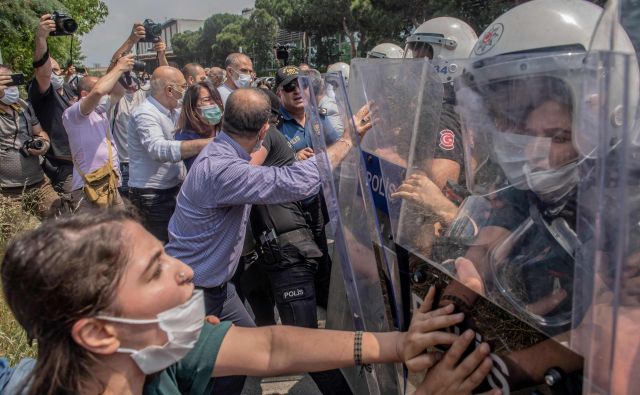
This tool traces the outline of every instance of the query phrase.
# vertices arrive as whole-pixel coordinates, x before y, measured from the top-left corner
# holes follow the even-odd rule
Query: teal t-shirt
[[[223,340],[232,323],[228,320],[217,325],[212,325],[205,322],[198,340],[193,348],[183,359],[164,370],[160,375],[144,386],[144,395],[159,395],[204,394],[211,393],[212,387],[212,374],[216,359]]]

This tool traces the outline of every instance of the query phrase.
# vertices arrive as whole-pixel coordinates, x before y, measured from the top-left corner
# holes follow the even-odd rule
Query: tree
[[[195,32],[189,31],[174,35],[171,41],[174,54],[179,58],[182,63],[196,62],[201,60],[197,59],[199,53],[205,52],[200,50],[198,45],[201,35],[201,30]]]
[[[64,66],[71,60],[70,51],[73,45],[73,60],[81,60],[81,43],[77,37],[88,32],[97,24],[103,22],[108,13],[107,6],[101,0],[0,0],[0,43],[5,61],[15,70],[23,72],[30,78],[33,72],[32,61],[35,32],[41,15],[57,10],[68,12],[78,22],[78,30],[75,37],[53,37],[48,40],[50,54]]]
[[[252,58],[253,64],[255,70],[265,70],[273,60],[273,47],[275,43],[278,26],[275,18],[271,16],[268,12],[262,9],[256,9],[251,16],[245,28],[246,34],[246,43],[247,47],[245,52]]]
[[[223,64],[228,54],[234,52],[238,52],[240,48],[246,49],[247,43],[244,33],[248,21],[245,18],[224,27],[220,33],[216,37],[216,41],[211,48],[212,52],[212,60],[214,64]]]
[[[236,23],[240,23],[246,20],[238,15],[225,13],[221,14],[215,14],[206,19],[196,46],[202,51],[204,59],[203,62],[210,64],[222,65],[224,63],[218,63],[214,62],[212,48],[216,43],[218,34],[227,26]]]

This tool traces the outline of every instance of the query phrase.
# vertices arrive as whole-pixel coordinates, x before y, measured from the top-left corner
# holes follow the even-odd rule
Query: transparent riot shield
[[[585,53],[559,52],[504,55],[486,62],[457,61],[465,66],[465,73],[456,81],[453,114],[445,113],[458,119],[464,146],[464,175],[466,186],[436,185],[441,171],[432,159],[434,147],[423,144],[412,144],[408,166],[412,170],[393,196],[402,198],[397,243],[408,252],[413,292],[420,296],[432,285],[437,285],[439,304],[453,304],[465,314],[465,321],[456,330],[475,329],[477,342],[487,342],[491,347],[494,366],[483,387],[501,388],[504,393],[535,389],[560,393],[581,393],[583,357],[569,346],[574,316],[575,272],[580,270],[575,258],[580,246],[576,231],[576,191],[580,179],[579,166],[587,159],[578,147],[578,121],[582,115],[583,79],[592,73],[584,68]],[[425,245],[425,223],[436,223],[433,239]]]
[[[327,75],[322,78],[310,76],[298,78],[304,96],[306,117],[305,132],[310,135],[322,180],[322,187],[329,215],[329,227],[335,241],[333,257],[334,265],[328,311],[327,327],[374,331],[387,331],[391,329],[388,306],[385,302],[371,237],[375,237],[380,233],[371,231],[372,227],[367,226],[367,206],[371,204],[370,191],[362,186],[367,184],[360,173],[361,159],[357,148],[351,148],[344,159],[332,168],[326,149],[333,144],[346,145],[344,141],[336,141],[334,137],[347,133],[355,135],[353,122],[342,77],[338,75]],[[372,371],[351,369],[346,376],[357,394],[394,393],[398,391],[397,374],[393,365],[375,365]],[[327,94],[326,86],[332,85],[331,95]]]
[[[608,6],[593,40],[600,46],[589,54],[584,66],[593,71],[592,77],[585,81],[584,90],[591,93],[590,100],[585,101],[580,130],[583,150],[590,152],[590,160],[584,163],[582,171],[584,180],[580,187],[578,213],[578,233],[582,246],[578,259],[583,270],[577,274],[573,309],[582,313],[574,317],[572,346],[585,356],[585,394],[640,394],[640,297],[640,141],[638,137],[638,61],[632,47],[639,48],[638,36],[640,25],[637,1],[611,1]],[[630,43],[627,36],[634,40]]]
[[[406,259],[398,259],[399,254],[403,257],[403,251],[397,251],[398,223],[401,210],[401,201],[390,197],[407,175],[408,164],[413,160],[410,156],[412,145],[434,143],[442,98],[442,85],[439,81],[432,66],[428,61],[404,59],[353,59],[349,89],[349,102],[353,108],[358,108],[368,102],[376,103],[377,114],[372,127],[363,140],[361,146],[363,165],[367,183],[373,198],[368,215],[377,226],[380,234],[374,241],[383,282],[386,288],[387,304],[392,307],[394,323],[397,328],[406,328],[409,322],[411,302],[408,263]],[[419,158],[425,162],[430,158]]]

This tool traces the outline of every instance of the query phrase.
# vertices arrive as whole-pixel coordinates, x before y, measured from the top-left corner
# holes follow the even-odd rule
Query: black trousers
[[[129,188],[129,198],[132,204],[137,208],[142,220],[142,225],[165,245],[168,241],[168,225],[176,205],[176,198],[181,186],[177,186],[169,189]]]
[[[331,269],[332,262],[328,252],[328,245],[325,230],[325,225],[327,222],[327,212],[323,197],[321,192],[313,198],[306,200],[302,203],[307,224],[311,230],[315,242],[319,248],[323,255],[318,261],[318,266],[315,277],[315,282],[317,294],[317,304],[325,309],[327,308],[330,285]]]
[[[315,282],[318,263],[317,258],[306,258],[300,254],[300,249],[293,245],[283,245],[281,249],[282,259],[280,264],[272,265],[266,267],[282,324],[310,328],[317,328],[316,291]],[[310,373],[310,375],[323,394],[352,394],[350,387],[339,369]]]

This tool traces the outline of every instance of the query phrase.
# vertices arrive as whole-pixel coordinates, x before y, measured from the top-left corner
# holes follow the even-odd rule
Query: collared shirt
[[[297,152],[307,147],[312,147],[311,133],[306,130],[305,126],[301,125],[287,112],[285,108],[281,106],[280,110],[282,121],[278,128],[285,136],[293,148]],[[341,137],[341,133],[335,130],[327,117],[320,115],[319,118],[325,134],[325,140],[327,145],[333,144],[336,141]]]
[[[230,94],[235,90],[231,89],[226,83],[224,84],[223,84],[217,88],[223,102],[223,105],[226,106],[226,102]]]
[[[186,171],[180,153],[181,141],[175,141],[173,132],[180,113],[179,109],[170,110],[161,105],[154,97],[150,96],[133,111],[128,132],[128,140],[130,163],[129,186],[139,188],[170,189],[180,184],[184,178]]]
[[[109,121],[106,113],[99,113],[94,110],[88,115],[81,114],[80,103],[86,99],[81,99],[70,107],[64,112],[62,117],[63,123],[68,135],[74,165],[72,186],[72,190],[76,190],[84,187],[84,180],[77,170],[78,167],[83,172],[87,174],[105,165],[109,161],[108,148],[107,133],[109,133],[109,140],[113,141],[113,137],[109,129]],[[113,167],[118,174],[120,174],[120,170],[117,152],[117,148],[112,143],[112,161]]]
[[[167,253],[192,267],[194,271],[194,285],[202,287],[213,287],[221,285],[231,279],[236,270],[242,250],[249,213],[252,204],[275,204],[300,200],[319,193],[320,178],[314,157],[282,168],[250,165],[250,157],[244,149],[225,133],[221,132],[199,155],[191,168],[177,198],[176,208],[169,224],[169,242],[166,247]]]
[[[0,187],[4,188],[29,186],[40,182],[45,178],[37,156],[29,156],[25,158],[20,154],[20,150],[25,142],[33,138],[33,127],[40,125],[32,107],[26,101],[20,100],[16,104],[9,106],[12,108],[0,111]]]
[[[127,144],[129,122],[134,109],[142,103],[147,97],[146,92],[142,90],[139,90],[132,94],[125,94],[116,105],[112,122],[112,130],[115,143],[118,149],[118,154],[120,162],[126,163],[129,162],[128,147],[128,142]]]

